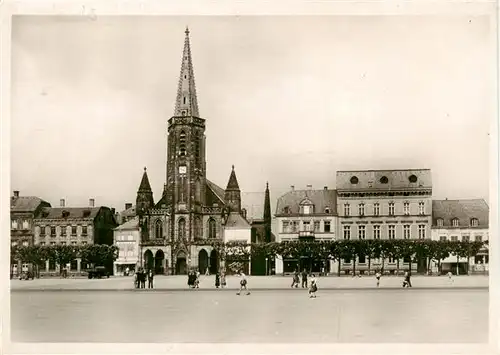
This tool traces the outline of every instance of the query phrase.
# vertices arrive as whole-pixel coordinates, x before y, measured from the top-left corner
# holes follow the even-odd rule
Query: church
[[[189,270],[208,271],[212,274],[220,270],[220,257],[209,242],[216,240],[226,242],[232,240],[251,242],[252,227],[246,217],[246,210],[242,209],[241,194],[234,167],[231,169],[226,189],[221,188],[206,178],[206,139],[205,132],[206,122],[199,114],[188,28],[186,29],[182,61],[174,114],[168,121],[166,181],[161,198],[155,203],[145,167],[137,194],[135,210],[141,231],[140,256],[139,264],[154,270],[156,274],[186,274]],[[251,268],[249,259],[244,265],[232,265],[247,272]]]

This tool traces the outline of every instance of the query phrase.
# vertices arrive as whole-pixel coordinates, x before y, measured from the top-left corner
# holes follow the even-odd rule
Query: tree
[[[77,255],[81,257],[82,261],[88,264],[92,264],[93,266],[110,265],[118,258],[119,254],[119,248],[113,245],[109,246],[109,245],[94,244],[85,246],[79,249]]]
[[[48,259],[53,261],[57,263],[60,267],[60,273],[62,276],[62,267],[74,260],[77,256],[77,250],[74,246],[60,245],[53,246],[49,246],[47,250],[47,255]]]

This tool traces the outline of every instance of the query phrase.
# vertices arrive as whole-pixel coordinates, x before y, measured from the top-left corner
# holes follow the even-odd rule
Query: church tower
[[[225,195],[224,199],[229,208],[231,212],[241,213],[241,192],[239,186],[234,169],[234,165],[233,165],[229,180],[225,191]]]
[[[174,114],[168,121],[167,176],[164,191],[167,207],[172,217],[172,236],[184,239],[192,239],[195,228],[191,227],[195,216],[201,214],[205,199],[206,173],[205,150],[205,120],[199,117],[198,106],[190,44],[189,31],[186,27],[184,46]]]

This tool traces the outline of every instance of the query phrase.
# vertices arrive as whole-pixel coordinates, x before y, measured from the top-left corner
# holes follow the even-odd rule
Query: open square
[[[256,289],[248,296],[237,296],[235,289],[221,290],[156,290],[90,291],[74,289],[62,290],[57,289],[13,291],[11,295],[11,333],[13,342],[157,342],[258,342],[287,343],[384,342],[390,343],[407,342],[450,343],[455,342],[475,343],[486,342],[488,338],[488,289],[435,289],[415,288],[409,289],[383,288],[376,289],[342,290],[320,290],[316,299],[309,299],[306,291],[301,289],[263,290]]]

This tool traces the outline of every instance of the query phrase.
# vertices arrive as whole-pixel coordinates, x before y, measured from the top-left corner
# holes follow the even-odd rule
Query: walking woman
[[[314,274],[313,273],[310,281],[309,296],[311,298],[316,298],[317,286],[317,282]]]
[[[225,271],[223,271],[222,270],[220,279],[221,283],[221,288],[225,288],[226,286],[226,278]]]

